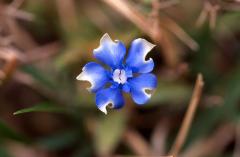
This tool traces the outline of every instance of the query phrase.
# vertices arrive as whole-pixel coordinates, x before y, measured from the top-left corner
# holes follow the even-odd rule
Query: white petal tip
[[[149,51],[155,47],[156,45],[151,43],[145,39],[141,38],[136,39],[137,42],[142,42],[145,47],[146,45],[145,49],[146,47],[148,52]]]
[[[107,110],[105,105],[100,108],[98,109],[101,111],[106,115],[107,115]]]
[[[108,33],[105,33],[102,38],[105,37],[110,37]]]
[[[101,51],[103,48],[103,44],[106,43],[112,43],[113,42],[111,38],[108,33],[106,33],[101,37],[100,42],[100,43],[99,47],[98,47],[93,50],[93,54],[95,55],[99,53],[101,53]]]
[[[90,93],[95,86],[95,84],[91,76],[87,74],[87,73],[83,71],[83,72],[79,74],[76,78],[77,80],[82,81],[87,81],[92,85],[88,88],[87,89]]]
[[[82,73],[81,73],[75,78],[78,80],[82,80]]]
[[[147,46],[148,46],[150,50],[156,46],[157,45],[155,45],[151,43],[145,39],[142,39]]]
[[[108,33],[105,33],[100,40],[100,43],[105,43],[103,42],[108,41],[112,42],[112,40]]]

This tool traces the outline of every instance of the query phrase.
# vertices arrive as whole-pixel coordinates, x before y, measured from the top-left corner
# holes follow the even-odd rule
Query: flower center
[[[125,70],[121,69],[116,69],[115,71],[114,69],[113,76],[113,80],[118,83],[121,84],[119,83],[124,84],[127,80],[127,78]]]

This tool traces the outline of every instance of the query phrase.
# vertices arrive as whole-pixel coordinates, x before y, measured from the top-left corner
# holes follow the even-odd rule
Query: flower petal
[[[131,95],[135,103],[139,104],[143,104],[147,102],[150,99],[151,95],[152,94],[147,93],[146,90],[152,90],[156,88],[157,84],[157,79],[155,75],[148,73],[150,74],[143,74],[137,77],[129,79],[128,82],[130,86],[131,89],[130,90]]]
[[[112,68],[114,69],[119,68],[122,64],[124,57],[126,53],[126,49],[123,43],[119,41],[115,40],[117,41],[113,42],[109,35],[107,33],[105,34],[104,34],[100,41],[100,45],[96,50],[95,48],[93,52],[95,57],[102,62],[106,64]]]
[[[91,63],[88,63],[83,67],[82,72],[75,78],[78,80],[89,81],[91,83],[91,87],[86,89],[92,92],[95,92],[103,87],[109,80],[107,73],[107,72],[103,67],[98,64],[94,62],[89,62]]]
[[[148,60],[147,61],[145,60],[146,56],[151,50],[155,45],[152,44],[144,39],[138,38],[139,39],[135,39],[132,43],[129,52],[129,54],[126,60],[126,63],[128,67],[132,68],[133,72],[136,73],[147,73],[152,71],[154,66],[154,63],[152,59],[151,58]]]
[[[120,89],[118,88],[113,88],[109,87],[111,88],[103,89],[101,90],[96,93],[96,104],[99,109],[100,110],[106,114],[107,114],[107,110],[106,108],[109,104],[113,104],[112,105],[111,107],[116,109],[120,108],[124,105],[124,101],[122,93]]]

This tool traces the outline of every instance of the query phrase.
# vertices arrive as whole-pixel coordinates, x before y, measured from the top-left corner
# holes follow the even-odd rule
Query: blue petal
[[[145,60],[146,56],[151,50],[155,45],[152,44],[144,39],[138,38],[139,39],[135,39],[132,43],[129,52],[129,54],[126,60],[126,63],[128,67],[132,68],[133,72],[136,73],[147,73],[152,71],[154,66],[154,63],[152,59],[151,58],[148,60],[147,61]]]
[[[130,90],[131,95],[135,103],[139,104],[143,104],[147,102],[150,99],[151,95],[152,94],[147,93],[146,90],[152,90],[156,88],[157,86],[157,79],[155,75],[149,73],[147,74],[143,74],[137,77],[129,79],[128,82],[130,86],[131,89]]]
[[[122,90],[127,93],[129,93],[131,88],[130,87],[129,83],[127,82],[122,86]]]
[[[104,34],[100,41],[100,45],[96,50],[95,48],[93,52],[95,57],[102,62],[106,64],[112,68],[114,69],[119,68],[123,65],[122,64],[124,57],[126,53],[126,49],[123,43],[116,40],[114,43],[108,34]]]
[[[113,104],[112,105],[111,107],[116,109],[120,108],[124,105],[124,101],[122,93],[120,89],[118,88],[113,88],[109,87],[111,88],[103,89],[101,90],[96,93],[96,104],[99,109],[100,110],[106,114],[107,114],[107,112],[106,108],[109,104]]]
[[[86,89],[92,92],[95,92],[104,87],[104,86],[109,80],[107,71],[104,68],[98,64],[94,62],[89,62],[91,63],[88,63],[83,67],[82,72],[78,75],[76,79],[78,80],[89,81],[91,83],[91,87]]]

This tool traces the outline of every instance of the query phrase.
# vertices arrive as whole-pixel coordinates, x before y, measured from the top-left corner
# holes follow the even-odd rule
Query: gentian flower
[[[140,38],[134,40],[131,44],[128,56],[125,61],[124,58],[126,53],[126,49],[124,45],[121,41],[116,40],[112,41],[108,34],[104,34],[100,41],[100,46],[93,51],[94,56],[101,62],[107,65],[110,69],[108,70],[104,69],[100,64],[93,62],[89,62],[83,67],[82,72],[78,75],[76,79],[79,80],[89,81],[91,83],[91,87],[87,89],[91,92],[96,93],[96,104],[99,109],[107,115],[107,111],[106,107],[111,104],[110,108],[111,107],[117,109],[123,107],[124,101],[122,91],[130,93],[132,98],[135,103],[141,105],[146,103],[150,99],[151,95],[147,90],[152,90],[156,88],[157,84],[156,76],[150,73],[154,67],[154,63],[152,59],[145,60],[146,56],[155,45],[152,44],[144,39]]]

